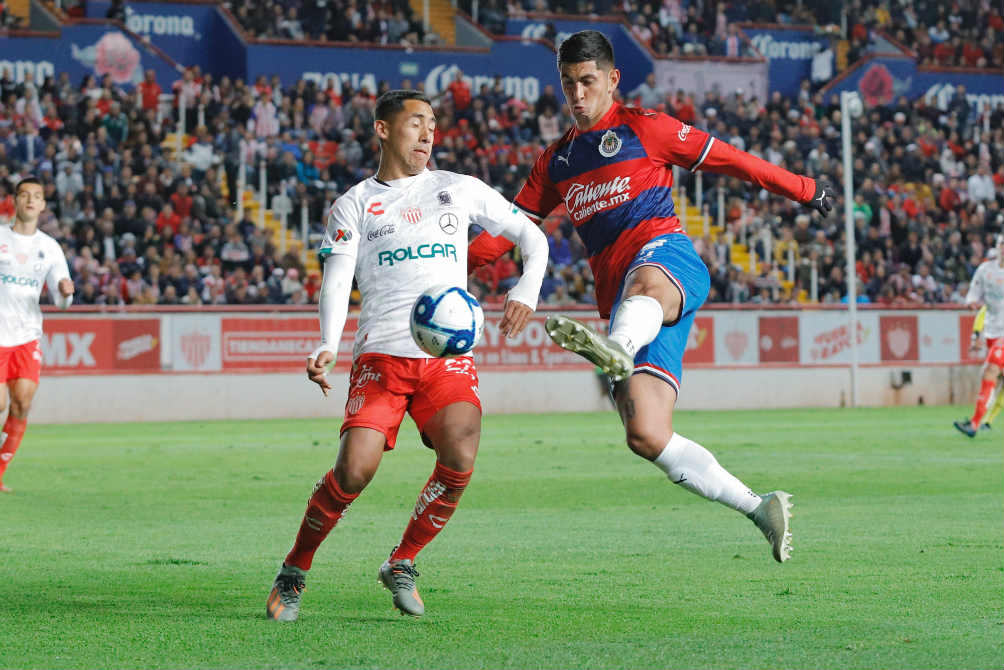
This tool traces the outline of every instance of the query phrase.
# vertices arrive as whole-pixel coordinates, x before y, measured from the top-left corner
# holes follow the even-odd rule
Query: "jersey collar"
[[[426,167],[423,171],[416,175],[389,181],[383,181],[378,179],[374,174],[373,181],[379,185],[386,188],[407,188],[423,177],[430,171]]]

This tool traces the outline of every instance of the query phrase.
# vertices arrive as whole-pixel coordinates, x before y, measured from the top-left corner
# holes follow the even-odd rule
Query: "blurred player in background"
[[[61,247],[53,238],[37,229],[38,220],[46,205],[42,183],[34,177],[25,177],[15,188],[15,219],[12,226],[0,226],[0,373],[5,384],[0,389],[0,411],[10,408],[0,436],[0,492],[12,491],[3,482],[3,477],[20,444],[26,429],[28,412],[39,383],[42,357],[39,341],[43,333],[39,300],[43,284],[47,285],[54,302],[62,309],[68,308],[72,302],[74,288]]]
[[[994,393],[1000,386],[1000,379],[1004,365],[1004,233],[997,236],[995,243],[996,256],[981,263],[974,274],[965,302],[972,308],[982,307],[974,324],[974,347],[978,342],[980,329],[985,337],[988,351],[984,364],[979,392],[971,418],[954,422],[955,429],[973,438],[994,402],[994,395],[1000,397],[1001,393]]]
[[[600,317],[611,318],[609,338],[572,319],[562,316],[549,318],[546,327],[554,342],[595,362],[615,383],[613,393],[631,450],[657,465],[675,484],[746,514],[766,536],[776,561],[786,561],[790,552],[790,495],[780,490],[761,497],[724,469],[706,448],[672,430],[672,415],[679,391],[682,358],[695,313],[709,294],[709,273],[677,218],[671,194],[673,164],[738,177],[827,214],[832,208],[832,193],[824,183],[792,173],[746,153],[666,114],[622,107],[613,97],[620,79],[609,40],[597,31],[581,31],[567,38],[559,47],[558,64],[562,87],[576,125],[542,153],[514,203],[538,223],[563,202],[590,257]],[[483,234],[473,241],[469,252],[472,268],[497,258],[512,245]]]
[[[317,548],[376,473],[384,451],[394,448],[398,429],[406,411],[413,417],[425,444],[435,450],[437,458],[433,473],[419,496],[402,540],[379,570],[379,578],[393,594],[393,604],[403,613],[420,617],[425,609],[415,585],[415,556],[449,521],[471,476],[479,442],[481,414],[477,371],[472,357],[432,358],[417,347],[410,334],[410,311],[419,294],[434,285],[466,286],[468,227],[474,223],[519,245],[524,255],[524,274],[509,293],[499,331],[510,337],[522,331],[535,307],[546,267],[548,247],[544,234],[496,191],[474,177],[426,169],[431,153],[436,121],[428,99],[419,92],[398,90],[382,95],[375,108],[375,129],[383,147],[377,175],[356,185],[333,203],[320,253],[324,269],[319,302],[322,344],[307,361],[307,375],[326,395],[331,388],[325,374],[335,360],[348,309],[350,291],[355,275],[362,299],[340,445],[334,468],[321,478],[309,500],[295,543],[282,565],[267,602],[267,615],[276,620],[296,620],[307,574]]]
[[[998,377],[993,394],[993,399],[980,427],[981,431],[990,431],[993,423],[1004,407],[1004,374]],[[984,304],[978,311],[974,320],[970,347],[970,351],[974,354],[979,351],[979,344],[985,323],[987,308]]]

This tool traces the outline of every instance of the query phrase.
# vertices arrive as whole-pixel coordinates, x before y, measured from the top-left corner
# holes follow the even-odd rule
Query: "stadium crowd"
[[[440,38],[432,31],[426,31],[407,0],[392,0],[376,2],[360,0],[269,0],[262,2],[248,0],[230,0],[223,3],[248,34],[259,39],[279,39],[412,45],[437,44]]]
[[[16,83],[7,71],[0,80],[0,218],[13,215],[12,185],[22,175],[37,174],[44,180],[49,206],[41,227],[64,245],[78,287],[78,304],[308,303],[315,300],[320,278],[295,253],[279,254],[274,237],[246,217],[238,221],[234,206],[242,155],[248,184],[257,184],[259,160],[265,159],[270,195],[288,195],[292,222],[306,206],[314,237],[322,230],[325,207],[341,192],[374,172],[380,151],[372,130],[374,100],[389,84],[380,82],[377,90],[303,81],[284,89],[275,76],[247,83],[216,78],[192,68],[166,89],[185,94],[189,144],[178,157],[164,141],[175,128],[175,113],[157,114],[163,87],[150,74],[134,91],[119,90],[106,78],[71,82],[66,75]],[[859,246],[856,275],[860,294],[870,301],[895,304],[956,301],[1004,217],[1004,105],[978,114],[961,89],[941,108],[900,98],[895,104],[872,108],[855,125],[855,216]],[[712,224],[719,220],[719,191],[726,227],[693,237],[714,278],[710,301],[771,302],[808,299],[815,292],[821,302],[837,302],[847,293],[842,218],[820,221],[800,207],[734,180],[703,174],[704,197]],[[841,183],[839,113],[836,96],[826,99],[806,85],[797,98],[758,100],[738,91],[723,97],[712,92],[699,101],[685,91],[664,91],[652,79],[626,96],[625,102],[666,111],[748,151],[795,171]],[[538,154],[570,125],[559,91],[548,85],[533,105],[508,96],[501,78],[472,91],[460,74],[436,101],[440,127],[433,158],[435,167],[477,175],[512,199]],[[551,245],[551,267],[542,292],[545,304],[559,305],[592,301],[592,275],[568,217],[559,209],[545,222]],[[507,257],[475,274],[471,284],[483,299],[499,298],[517,277],[519,258]],[[754,253],[754,264],[732,262],[736,242]],[[685,187],[693,194],[693,178],[681,170]]]

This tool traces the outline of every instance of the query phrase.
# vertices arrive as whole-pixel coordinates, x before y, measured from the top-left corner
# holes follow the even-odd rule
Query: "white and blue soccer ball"
[[[444,285],[427,288],[415,302],[411,311],[410,328],[413,339],[422,350],[435,357],[453,357],[463,355],[471,351],[481,338],[484,324],[483,310],[475,297],[462,288]]]

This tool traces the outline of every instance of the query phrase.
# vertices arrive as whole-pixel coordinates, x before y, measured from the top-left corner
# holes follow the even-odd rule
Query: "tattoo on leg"
[[[632,419],[636,416],[636,411],[633,399],[629,398],[625,400],[623,412],[626,419]]]

